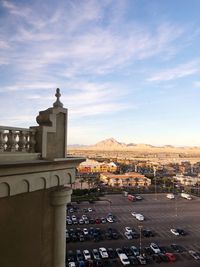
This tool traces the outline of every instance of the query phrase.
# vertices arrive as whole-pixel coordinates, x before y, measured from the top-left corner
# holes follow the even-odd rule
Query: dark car
[[[91,218],[89,220],[90,225],[91,224],[95,224],[95,219]]]
[[[154,254],[151,248],[149,247],[144,247],[144,250],[145,254],[150,256]]]
[[[166,262],[170,261],[169,260],[167,256],[163,253],[159,253],[158,256],[160,257],[161,261]]]
[[[67,261],[70,262],[71,261],[72,263],[75,259],[75,256],[72,250],[68,250],[67,253]]]
[[[76,257],[77,261],[83,261],[84,259],[82,254],[80,250],[76,250]]]
[[[129,257],[129,256],[133,256],[134,255],[132,251],[129,247],[124,247],[122,248],[125,254]]]
[[[175,230],[179,233],[179,235],[185,236],[186,234],[186,232],[182,229],[179,228]]]
[[[109,258],[113,259],[117,257],[116,251],[114,249],[110,248],[109,249],[108,247],[107,252],[109,256]]]
[[[139,262],[135,256],[129,256],[128,258],[132,267],[133,264],[134,266],[139,265]]]
[[[134,239],[140,238],[139,237],[139,233],[134,230],[133,230],[131,234]]]
[[[145,237],[153,237],[154,235],[152,231],[148,229],[143,229],[142,231],[142,235]]]
[[[158,254],[154,254],[153,253],[152,258],[156,263],[160,263],[162,261]]]
[[[173,250],[174,251],[178,253],[181,253],[185,251],[184,247],[181,246],[176,244],[172,244],[171,247]]]

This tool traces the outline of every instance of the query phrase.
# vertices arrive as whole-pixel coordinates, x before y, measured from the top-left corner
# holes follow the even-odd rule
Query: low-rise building
[[[133,172],[128,172],[130,173],[121,174],[117,175],[109,173],[102,173],[100,176],[100,180],[110,186],[117,186],[121,187],[126,186],[141,186],[139,187],[149,186],[151,183],[151,179],[150,179],[139,173]]]
[[[185,176],[182,174],[177,174],[177,175],[173,177],[176,180],[183,185],[184,185],[188,186],[186,185],[192,186],[196,185],[200,180],[200,177]]]
[[[78,170],[79,173],[93,173],[100,172],[98,173],[107,172],[116,172],[118,168],[116,164],[113,162],[107,163],[103,162],[103,163],[93,160],[87,159],[87,160],[79,165]]]

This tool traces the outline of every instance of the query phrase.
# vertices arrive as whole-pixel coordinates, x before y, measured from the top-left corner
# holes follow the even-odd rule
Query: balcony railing
[[[17,152],[34,153],[35,151],[35,146],[36,142],[35,137],[35,130],[33,129],[19,128],[14,127],[0,126],[0,153],[7,152]]]

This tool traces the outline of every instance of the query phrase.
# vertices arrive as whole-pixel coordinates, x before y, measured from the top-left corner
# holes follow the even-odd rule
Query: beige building
[[[116,175],[108,173],[102,173],[100,176],[100,180],[110,186],[117,186],[121,187],[126,186],[138,186],[142,187],[151,185],[151,179],[150,179],[139,173],[134,172],[130,172],[128,173]]]
[[[100,162],[93,160],[87,159],[86,161],[81,163],[78,168],[78,171],[81,173],[88,173],[105,172],[116,172],[118,168],[116,164],[113,162],[108,163],[104,162]]]
[[[0,236],[1,240],[0,245],[0,267],[65,267],[65,255],[66,249],[65,244],[66,204],[71,200],[71,185],[75,179],[75,168],[85,159],[79,158],[68,157],[66,153],[67,141],[67,109],[65,109],[59,99],[61,94],[57,88],[56,96],[57,100],[53,105],[54,106],[38,113],[37,120],[39,126],[31,127],[27,129],[14,127],[0,126]]]
[[[177,174],[176,176],[173,176],[173,178],[183,185],[189,186],[193,186],[200,182],[200,177],[185,176],[181,174]]]

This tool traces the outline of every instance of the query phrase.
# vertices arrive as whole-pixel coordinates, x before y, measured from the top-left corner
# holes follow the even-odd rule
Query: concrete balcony
[[[76,167],[86,159],[79,157],[68,157],[67,152],[67,109],[65,109],[60,101],[60,92],[57,88],[56,95],[56,100],[52,107],[40,112],[36,119],[38,126],[27,128],[29,129],[6,126],[0,126],[0,230],[1,241],[0,246],[1,255],[0,260],[0,266],[9,267],[13,266],[18,267],[65,267],[65,229],[66,207],[67,203],[71,201],[72,185],[75,181],[75,177]]]

